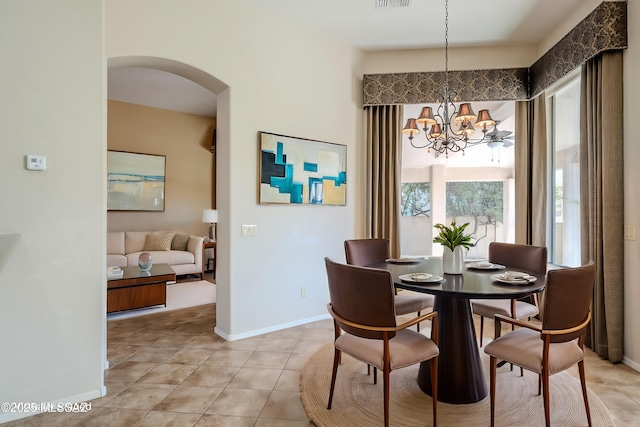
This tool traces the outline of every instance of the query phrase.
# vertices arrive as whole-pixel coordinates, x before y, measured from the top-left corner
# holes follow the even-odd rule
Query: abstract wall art
[[[264,132],[259,132],[260,159],[259,184],[259,203],[264,204],[276,203],[285,204],[342,205],[346,205],[346,146],[337,144]]]
[[[114,151],[108,151],[107,162],[108,181],[107,208],[111,211],[164,211],[165,201],[165,172],[166,160],[165,156]]]

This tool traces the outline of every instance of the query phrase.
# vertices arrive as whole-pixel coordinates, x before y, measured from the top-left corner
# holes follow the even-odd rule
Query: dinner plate
[[[420,262],[421,258],[389,258],[385,260],[387,263],[400,264],[405,264],[416,263]]]
[[[500,270],[506,268],[504,265],[496,264],[485,265],[481,265],[477,262],[470,262],[466,264],[467,268],[482,270]]]
[[[444,279],[439,276],[428,274],[430,273],[410,273],[408,274],[403,274],[399,276],[400,280],[407,283],[438,283]]]
[[[530,275],[520,279],[508,279],[502,274],[498,274],[496,275],[492,275],[491,278],[502,283],[514,285],[525,285],[536,281],[538,279],[534,276],[530,276]]]

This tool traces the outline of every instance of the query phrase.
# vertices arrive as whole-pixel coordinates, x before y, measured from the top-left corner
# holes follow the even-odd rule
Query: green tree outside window
[[[488,232],[487,228],[491,225],[495,225],[503,222],[503,183],[500,181],[471,181],[469,182],[447,182],[446,187],[446,213],[447,217],[473,217],[474,228],[472,233],[478,241],[487,236]],[[484,236],[479,236],[479,230],[484,227]]]
[[[431,207],[430,182],[420,182],[416,183],[401,183],[401,216],[430,216],[431,212]]]

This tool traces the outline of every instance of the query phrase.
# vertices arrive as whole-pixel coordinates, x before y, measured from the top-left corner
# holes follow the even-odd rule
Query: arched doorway
[[[196,83],[216,95],[223,95],[217,97],[216,129],[218,147],[228,142],[229,126],[229,117],[228,86],[210,74],[184,63],[164,58],[137,56],[135,57],[117,57],[108,59],[108,71],[119,69],[137,67],[152,70],[157,70],[173,74]],[[228,203],[225,198],[229,191],[221,191],[222,196],[216,196],[216,208],[221,211],[219,217],[219,221],[224,227],[224,222],[227,217]],[[221,178],[214,168],[215,181],[219,191],[221,184],[228,183],[229,179]],[[223,241],[217,252],[217,258],[226,259]],[[222,156],[228,156],[228,150],[226,149],[218,150],[215,157],[220,160]],[[225,262],[216,262],[216,270],[225,269]],[[218,240],[224,239],[221,232]],[[220,283],[219,275],[217,275],[218,283]],[[222,161],[228,161],[223,158]]]

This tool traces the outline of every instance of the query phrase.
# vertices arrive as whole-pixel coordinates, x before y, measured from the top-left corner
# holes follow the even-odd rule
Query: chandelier
[[[445,0],[445,80],[444,93],[440,95],[442,100],[437,100],[438,106],[435,113],[431,107],[423,107],[420,115],[417,119],[409,118],[401,133],[408,134],[411,145],[416,148],[427,148],[429,152],[434,151],[436,157],[444,153],[448,159],[449,153],[463,152],[469,142],[478,143],[485,141],[488,126],[496,125],[491,117],[488,109],[480,110],[476,117],[470,103],[461,103],[458,109],[454,103],[457,99],[457,92],[451,90],[449,86],[448,63],[448,0]],[[421,133],[418,125],[422,125],[427,142],[422,145],[413,142],[414,135]],[[471,141],[470,137],[476,133],[476,128],[482,132],[482,138]]]

